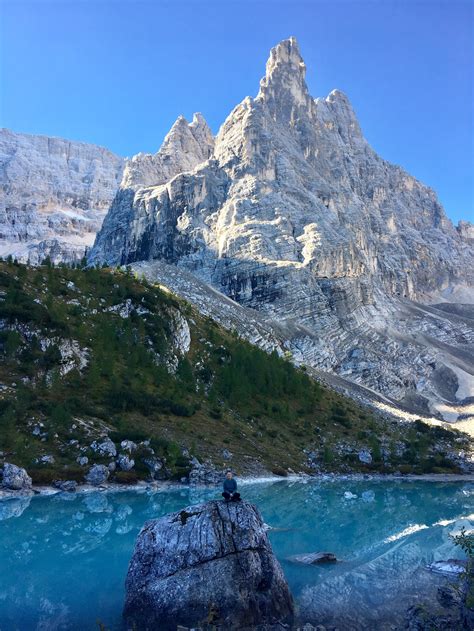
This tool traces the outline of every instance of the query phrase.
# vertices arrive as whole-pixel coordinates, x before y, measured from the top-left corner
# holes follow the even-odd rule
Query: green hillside
[[[108,269],[75,269],[45,265],[36,268],[0,261],[0,449],[4,460],[25,466],[35,482],[47,482],[57,478],[81,480],[92,462],[107,463],[112,459],[97,455],[89,446],[96,439],[108,435],[119,449],[124,438],[141,444],[134,457],[137,465],[130,471],[116,471],[110,478],[129,482],[151,475],[142,457],[151,448],[163,460],[167,477],[181,478],[190,471],[190,458],[209,459],[220,468],[226,463],[241,473],[263,470],[284,474],[289,468],[295,471],[334,470],[429,472],[456,471],[457,466],[449,454],[455,439],[464,441],[462,434],[417,423],[408,427],[379,419],[350,400],[321,386],[287,361],[244,342],[169,293],[126,272]],[[359,449],[370,449],[372,462],[364,465],[358,458]],[[189,350],[181,352],[178,345],[186,345],[186,320],[192,335]],[[76,463],[80,454],[89,457],[88,467]],[[232,453],[230,460],[223,460],[224,449]]]

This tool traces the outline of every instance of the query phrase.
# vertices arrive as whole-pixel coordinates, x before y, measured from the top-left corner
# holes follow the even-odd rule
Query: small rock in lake
[[[310,565],[330,563],[336,563],[338,560],[333,553],[325,552],[318,552],[314,553],[306,553],[289,556],[286,560],[290,562],[303,564]]]
[[[433,562],[426,567],[433,572],[445,575],[457,575],[465,572],[466,562],[461,560],[455,559],[449,559],[445,561],[443,560]]]
[[[77,488],[77,482],[72,480],[65,481],[57,480],[53,482],[53,486],[54,486],[59,489],[66,492],[75,492]]]

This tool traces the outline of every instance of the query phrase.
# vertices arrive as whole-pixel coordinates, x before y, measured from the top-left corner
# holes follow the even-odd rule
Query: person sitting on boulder
[[[223,491],[222,495],[226,501],[240,501],[240,493],[237,492],[237,483],[233,476],[232,472],[229,469],[226,473],[226,477],[223,483]]]

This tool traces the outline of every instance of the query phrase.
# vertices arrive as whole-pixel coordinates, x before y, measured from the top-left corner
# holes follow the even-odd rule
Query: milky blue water
[[[270,527],[269,536],[304,619],[325,624],[338,624],[341,629],[387,629],[399,622],[400,611],[418,599],[429,598],[440,579],[424,568],[430,561],[461,556],[448,537],[462,526],[474,527],[474,484],[450,483],[339,480],[307,483],[283,481],[242,485],[242,495],[257,504]],[[0,501],[0,631],[29,630],[97,629],[98,620],[109,629],[119,629],[127,568],[137,534],[145,521],[219,495],[221,490],[195,490],[176,488],[157,492],[145,491],[96,492]],[[305,567],[288,562],[286,556],[313,551],[332,551],[341,561],[334,565]],[[357,494],[355,499],[344,499],[345,490]],[[403,605],[394,608],[394,601]]]

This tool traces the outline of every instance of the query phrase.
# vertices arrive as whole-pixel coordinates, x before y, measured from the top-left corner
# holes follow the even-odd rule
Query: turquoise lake
[[[337,626],[343,631],[366,629],[375,631],[399,628],[407,607],[414,602],[433,599],[437,586],[448,579],[434,575],[425,568],[431,561],[464,557],[448,535],[474,526],[474,483],[365,480],[351,480],[295,482],[285,480],[241,485],[242,495],[258,505],[267,524],[273,528],[269,532],[273,548],[282,566],[304,621]],[[0,631],[29,630],[97,629],[99,620],[108,629],[120,629],[125,577],[137,534],[145,521],[220,495],[220,489],[193,489],[177,487],[160,491],[135,490],[42,496],[0,501]],[[333,552],[340,563],[323,566],[300,566],[284,560],[290,555],[316,551]],[[358,496],[352,499],[343,497],[346,490]]]

